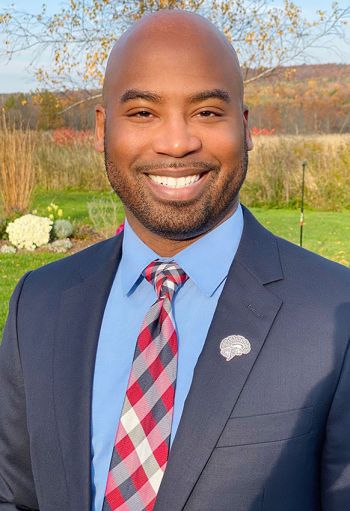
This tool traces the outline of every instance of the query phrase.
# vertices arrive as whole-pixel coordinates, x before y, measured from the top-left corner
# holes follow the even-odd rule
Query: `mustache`
[[[190,168],[194,168],[204,172],[215,170],[219,171],[220,166],[212,163],[199,160],[194,161],[190,161],[182,162],[177,161],[175,162],[159,162],[140,164],[135,165],[134,168],[137,172],[144,173],[161,169],[173,169]]]

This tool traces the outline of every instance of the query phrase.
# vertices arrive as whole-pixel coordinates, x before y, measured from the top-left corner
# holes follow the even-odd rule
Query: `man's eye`
[[[199,112],[199,116],[205,118],[216,117],[220,115],[216,112],[208,110],[204,110],[204,111]]]
[[[142,118],[148,118],[152,116],[152,114],[150,112],[146,111],[139,111],[134,113],[133,112],[132,116]]]

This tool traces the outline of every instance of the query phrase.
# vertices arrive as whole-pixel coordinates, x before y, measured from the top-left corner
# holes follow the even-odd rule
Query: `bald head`
[[[124,204],[128,221],[139,237],[159,254],[168,256],[176,253],[163,245],[165,240],[181,244],[183,248],[225,219],[235,210],[239,191],[245,177],[248,161],[247,152],[252,146],[248,125],[248,111],[243,105],[242,77],[236,53],[226,39],[210,22],[198,15],[184,11],[164,10],[144,17],[124,34],[113,48],[108,62],[104,90],[104,105],[96,106],[96,148],[105,154],[106,169],[111,184]]]
[[[241,103],[243,99],[243,91],[242,76],[236,52],[226,38],[213,24],[203,17],[194,13],[178,10],[162,10],[145,16],[125,32],[113,47],[108,60],[103,90],[104,105],[107,106],[109,99],[114,96],[118,79],[127,67],[131,67],[143,61],[145,65],[134,71],[141,78],[143,72],[147,73],[146,65],[148,56],[155,60],[161,54],[168,52],[170,62],[185,61],[191,66],[191,60],[202,56],[211,69],[208,81],[215,79],[215,73],[222,72],[226,73],[234,86],[236,94]]]

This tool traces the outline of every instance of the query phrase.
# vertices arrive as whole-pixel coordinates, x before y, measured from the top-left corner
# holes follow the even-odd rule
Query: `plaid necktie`
[[[174,262],[167,263],[155,261],[147,266],[143,273],[144,277],[154,286],[158,298],[146,315],[137,340],[135,353],[114,446],[107,482],[102,511],[152,511],[163,475],[167,464],[173,412],[177,366],[177,354],[178,350],[176,329],[172,314],[171,301],[177,288],[186,281],[188,275]]]

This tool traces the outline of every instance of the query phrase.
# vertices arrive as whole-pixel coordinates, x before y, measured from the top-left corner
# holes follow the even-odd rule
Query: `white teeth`
[[[196,182],[200,179],[200,175],[198,174],[199,175],[195,175],[178,178],[163,176],[149,175],[149,176],[152,180],[158,184],[169,187],[174,188],[180,188],[188,186]]]

